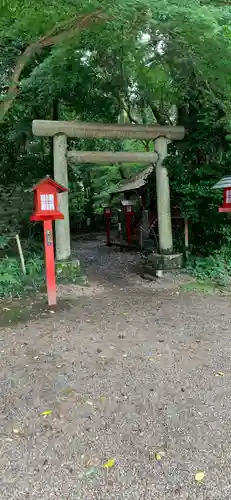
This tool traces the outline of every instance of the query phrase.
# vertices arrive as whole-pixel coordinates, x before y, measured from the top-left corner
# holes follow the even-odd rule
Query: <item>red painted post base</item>
[[[111,246],[110,235],[110,217],[108,216],[106,216],[106,230],[107,242],[107,246]]]
[[[56,305],[56,283],[55,270],[54,247],[53,241],[52,220],[44,220],[44,241],[45,257],[46,279],[47,286],[48,304],[50,306]]]
[[[132,229],[131,227],[132,217],[130,213],[126,213],[126,229],[127,237],[128,249],[132,248],[131,247],[132,239]]]

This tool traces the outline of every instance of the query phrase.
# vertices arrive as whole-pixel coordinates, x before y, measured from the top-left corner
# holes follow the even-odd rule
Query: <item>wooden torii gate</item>
[[[157,204],[158,212],[159,240],[160,252],[165,253],[171,253],[173,245],[171,221],[170,196],[169,179],[167,170],[163,163],[167,155],[167,145],[169,141],[183,139],[185,132],[184,127],[174,126],[144,125],[118,124],[109,124],[89,123],[74,121],[62,121],[34,120],[32,125],[33,135],[38,136],[53,137],[54,145],[54,177],[55,181],[68,188],[68,160],[74,161],[78,163],[99,163],[103,164],[124,162],[131,163],[135,162],[140,163],[156,163],[156,169]],[[94,152],[72,151],[67,151],[67,137],[76,138],[138,139],[155,140],[155,152]],[[59,201],[60,204],[59,209],[64,215],[64,220],[56,221],[56,256],[57,260],[65,260],[69,258],[71,254],[69,216],[68,193],[63,193]]]

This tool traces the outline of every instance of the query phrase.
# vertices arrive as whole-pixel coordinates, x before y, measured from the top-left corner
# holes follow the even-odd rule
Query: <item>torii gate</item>
[[[32,125],[33,135],[38,136],[53,137],[54,145],[54,177],[55,181],[68,188],[68,160],[74,161],[78,163],[98,163],[103,164],[124,162],[131,163],[135,162],[140,163],[156,163],[156,178],[159,240],[160,252],[164,254],[172,252],[173,246],[171,218],[169,178],[167,170],[162,161],[167,157],[167,145],[170,140],[180,140],[184,138],[185,131],[184,127],[178,126],[141,125],[125,124],[111,124],[89,123],[74,121],[64,121],[34,120]],[[155,152],[99,152],[67,151],[67,137],[78,138],[138,139],[155,140]],[[69,258],[71,254],[69,216],[68,193],[63,193],[59,201],[59,209],[64,215],[64,220],[56,221],[56,256],[57,260],[65,260]]]

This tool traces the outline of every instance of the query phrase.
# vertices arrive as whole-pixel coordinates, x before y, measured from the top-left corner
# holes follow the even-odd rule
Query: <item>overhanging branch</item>
[[[88,14],[76,16],[68,21],[57,25],[44,36],[29,45],[19,57],[18,59],[12,75],[10,84],[7,91],[6,95],[0,102],[0,122],[2,122],[6,114],[10,108],[18,94],[21,73],[27,64],[35,55],[37,53],[44,48],[56,45],[72,38],[82,29],[86,28],[95,22],[97,23],[105,21],[109,19],[107,15],[100,11],[95,11],[95,12]]]

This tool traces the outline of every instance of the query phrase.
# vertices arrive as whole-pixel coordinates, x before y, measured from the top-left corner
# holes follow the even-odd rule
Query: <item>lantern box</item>
[[[136,206],[136,200],[121,200],[121,203],[124,208],[124,210],[126,214],[130,214],[133,215],[134,213],[133,208],[132,208],[135,204]]]
[[[29,190],[34,192],[34,207],[33,214],[30,218],[31,221],[38,221],[51,220],[64,219],[64,215],[58,210],[58,193],[66,192],[68,189],[54,181],[53,179],[47,176],[40,181]]]
[[[219,212],[222,213],[230,213],[231,211],[231,177],[224,177],[217,183],[212,187],[215,189],[223,189],[223,204],[220,208],[219,206]]]
[[[104,215],[108,217],[111,217],[112,216],[112,212],[110,208],[111,207],[106,206],[105,208],[104,206]]]
[[[223,203],[222,207],[219,207],[219,212],[231,212],[231,184],[230,187],[224,188],[223,195]]]

